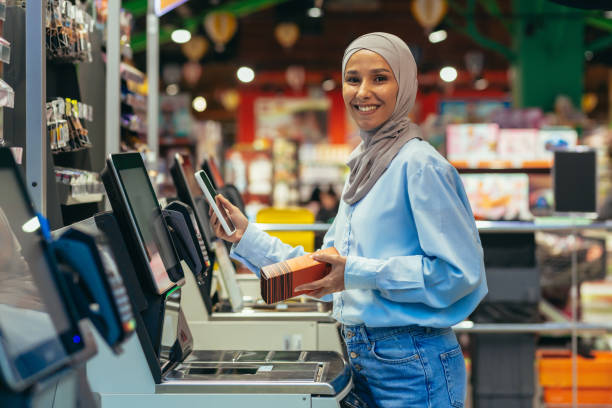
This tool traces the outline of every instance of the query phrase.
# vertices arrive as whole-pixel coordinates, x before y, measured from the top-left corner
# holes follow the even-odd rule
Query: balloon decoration
[[[220,95],[220,101],[223,106],[226,110],[231,111],[235,110],[238,106],[240,102],[240,95],[238,91],[234,89],[224,90]]]
[[[208,35],[215,42],[215,48],[217,52],[223,52],[225,48],[225,44],[230,40],[235,33],[237,28],[237,21],[234,15],[228,12],[211,12],[204,17],[204,27]]]
[[[412,0],[411,9],[414,16],[419,23],[425,28],[426,32],[430,32],[442,19],[446,13],[447,9],[447,4],[446,0]]]
[[[586,93],[582,96],[582,100],[581,103],[583,112],[587,114],[591,113],[597,105],[598,101],[598,96],[594,93]]]
[[[287,68],[286,73],[286,80],[291,89],[297,92],[297,91],[301,90],[304,84],[305,80],[305,71],[304,67],[292,65]]]
[[[183,65],[182,73],[185,81],[189,86],[195,85],[199,80],[202,74],[203,69],[201,65],[197,62],[193,61],[189,61]]]
[[[292,47],[296,42],[299,38],[300,32],[299,28],[297,24],[292,22],[287,22],[283,23],[279,23],[275,28],[274,34],[277,40],[283,47],[287,49]]]
[[[209,43],[205,36],[197,35],[192,37],[190,41],[181,45],[181,49],[184,55],[191,61],[197,61],[201,59],[206,53],[209,47]]]

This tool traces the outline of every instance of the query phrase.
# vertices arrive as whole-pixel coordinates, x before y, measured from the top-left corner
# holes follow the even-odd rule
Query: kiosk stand
[[[103,407],[162,407],[192,404],[199,406],[234,406],[247,405],[253,407],[337,407],[352,386],[349,366],[339,354],[334,352],[306,351],[287,352],[277,351],[193,351],[193,337],[181,310],[180,290],[185,279],[163,218],[157,216],[160,209],[140,155],[136,153],[110,155],[102,175],[119,229],[129,251],[129,259],[135,259],[133,268],[120,269],[127,285],[136,284],[128,289],[129,294],[141,292],[146,301],[143,308],[136,308],[137,335],[125,344],[123,355],[113,355],[102,345],[98,356],[88,366],[88,377],[93,391],[98,393]],[[95,220],[97,225],[109,224],[110,214],[104,214],[104,222],[98,215]],[[120,237],[109,237],[110,241],[118,241]],[[169,272],[169,268],[174,268],[174,277]],[[211,330],[206,335],[215,336]]]

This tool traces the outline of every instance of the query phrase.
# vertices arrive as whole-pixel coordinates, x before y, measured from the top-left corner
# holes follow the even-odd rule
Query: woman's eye
[[[387,77],[383,75],[378,75],[375,77],[375,81],[378,82],[383,82],[387,80]]]
[[[345,82],[354,84],[359,82],[359,79],[356,77],[347,77],[345,80]]]

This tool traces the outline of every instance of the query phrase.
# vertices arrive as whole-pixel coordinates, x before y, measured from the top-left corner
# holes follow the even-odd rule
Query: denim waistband
[[[415,336],[433,336],[441,334],[451,330],[450,328],[441,328],[425,327],[416,325],[392,327],[367,327],[364,325],[342,325],[342,334],[346,342],[364,342],[380,340],[397,334],[409,332]]]

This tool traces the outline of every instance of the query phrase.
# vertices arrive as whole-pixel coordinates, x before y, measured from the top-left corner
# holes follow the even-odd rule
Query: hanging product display
[[[93,109],[88,105],[69,98],[58,98],[46,104],[47,128],[48,138],[52,152],[60,152],[81,150],[92,146],[87,129],[81,124],[81,119],[93,121]]]
[[[90,34],[94,29],[95,21],[91,15],[85,10],[85,6],[80,4],[75,5],[65,0],[49,0],[47,4],[46,27],[46,37],[48,56],[52,59],[70,62],[92,62]]]

